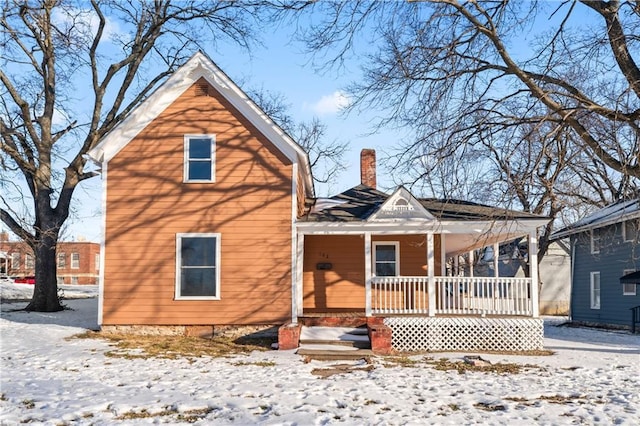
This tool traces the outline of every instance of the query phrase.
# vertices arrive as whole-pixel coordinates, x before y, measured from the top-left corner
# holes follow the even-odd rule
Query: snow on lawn
[[[433,363],[419,362],[413,366],[387,366],[389,359],[376,358],[370,371],[356,371],[322,378],[312,374],[313,369],[330,367],[337,362],[305,362],[291,351],[256,352],[231,358],[159,359],[127,359],[106,357],[110,346],[103,340],[64,338],[96,327],[97,298],[66,300],[71,310],[55,313],[30,313],[12,310],[23,307],[24,303],[3,303],[0,311],[1,359],[0,425],[30,423],[51,425],[78,424],[108,425],[167,424],[272,424],[285,425],[366,424],[533,424],[637,424],[640,413],[640,337],[623,332],[613,332],[546,325],[546,346],[557,353],[551,356],[522,356],[481,354],[486,360],[532,365],[514,374],[435,370]],[[430,354],[457,362],[466,354]],[[410,357],[421,362],[425,355]]]

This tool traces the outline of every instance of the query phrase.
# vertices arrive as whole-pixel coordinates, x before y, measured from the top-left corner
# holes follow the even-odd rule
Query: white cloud
[[[85,37],[90,34],[94,37],[97,32],[99,24],[99,19],[93,10],[69,8],[66,9],[58,8],[53,11],[52,20],[55,24],[61,26],[65,31],[69,28],[75,28],[76,35]],[[102,41],[109,41],[118,37],[126,36],[126,32],[121,27],[118,22],[106,17],[105,20],[105,26],[103,30]]]
[[[309,108],[317,114],[320,115],[328,115],[335,114],[339,112],[350,104],[350,99],[347,94],[341,91],[336,91],[331,94],[322,96],[318,101],[310,105]]]

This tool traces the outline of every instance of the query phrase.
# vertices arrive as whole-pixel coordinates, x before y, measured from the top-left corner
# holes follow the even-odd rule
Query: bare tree
[[[583,202],[597,207],[635,193],[640,179],[640,71],[636,63],[640,10],[634,2],[571,0],[557,3],[436,0],[396,2],[319,2],[313,6],[314,25],[305,27],[301,35],[320,67],[339,67],[358,55],[363,59],[362,78],[349,87],[352,114],[371,109],[384,111],[377,125],[411,128],[415,138],[396,147],[387,164],[409,183],[439,197],[458,196],[522,209],[559,218],[565,209]],[[548,242],[542,238],[540,248],[543,256]]]
[[[272,6],[285,7],[289,5],[265,1],[153,0],[93,0],[89,1],[45,0],[29,1],[5,0],[0,19],[0,48],[2,52],[0,74],[0,186],[0,218],[15,234],[28,243],[35,253],[35,270],[36,282],[33,297],[26,310],[55,311],[62,309],[57,293],[55,251],[60,231],[72,208],[72,198],[77,185],[95,174],[85,170],[85,153],[147,97],[170,73],[198,48],[227,41],[247,50],[255,40],[260,25],[273,10]]]
[[[272,119],[286,132],[308,153],[314,181],[319,183],[330,184],[336,182],[340,173],[346,169],[344,156],[348,149],[347,144],[338,140],[326,140],[326,125],[315,118],[308,122],[296,122],[289,112],[291,108],[283,96],[268,90],[261,89],[250,91],[251,97],[261,108]]]

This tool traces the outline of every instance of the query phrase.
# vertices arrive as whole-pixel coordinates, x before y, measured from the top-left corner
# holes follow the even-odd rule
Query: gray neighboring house
[[[640,198],[632,200],[621,201],[603,208],[563,229],[556,232],[551,236],[552,240],[569,239],[572,256],[571,317],[572,321],[601,325],[631,327],[632,308],[640,309],[640,280],[630,280],[634,271],[640,271]]]

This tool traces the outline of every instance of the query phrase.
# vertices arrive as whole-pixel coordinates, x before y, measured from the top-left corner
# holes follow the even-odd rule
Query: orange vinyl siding
[[[284,322],[291,316],[291,242],[292,164],[221,96],[211,88],[202,91],[205,81],[201,79],[182,95],[113,158],[108,166],[103,324],[191,325],[206,324],[270,324]],[[175,300],[176,233],[220,233],[220,300]],[[215,183],[183,183],[184,134],[209,134],[215,136]]]
[[[303,308],[305,312],[361,311],[365,309],[364,245],[364,236],[322,235],[306,235],[304,243],[303,294]],[[427,266],[426,235],[393,235],[377,236],[373,235],[371,241],[399,241],[400,261],[400,276],[427,276]],[[436,234],[434,240],[435,262],[435,276],[440,275],[440,236]],[[317,270],[317,263],[331,263],[331,270]]]
[[[365,286],[364,277],[364,238],[360,236],[334,236],[306,235],[304,243],[304,251],[305,255],[303,273],[303,308],[305,312],[359,311],[364,309]],[[318,263],[331,263],[331,270],[318,270],[316,267]]]

